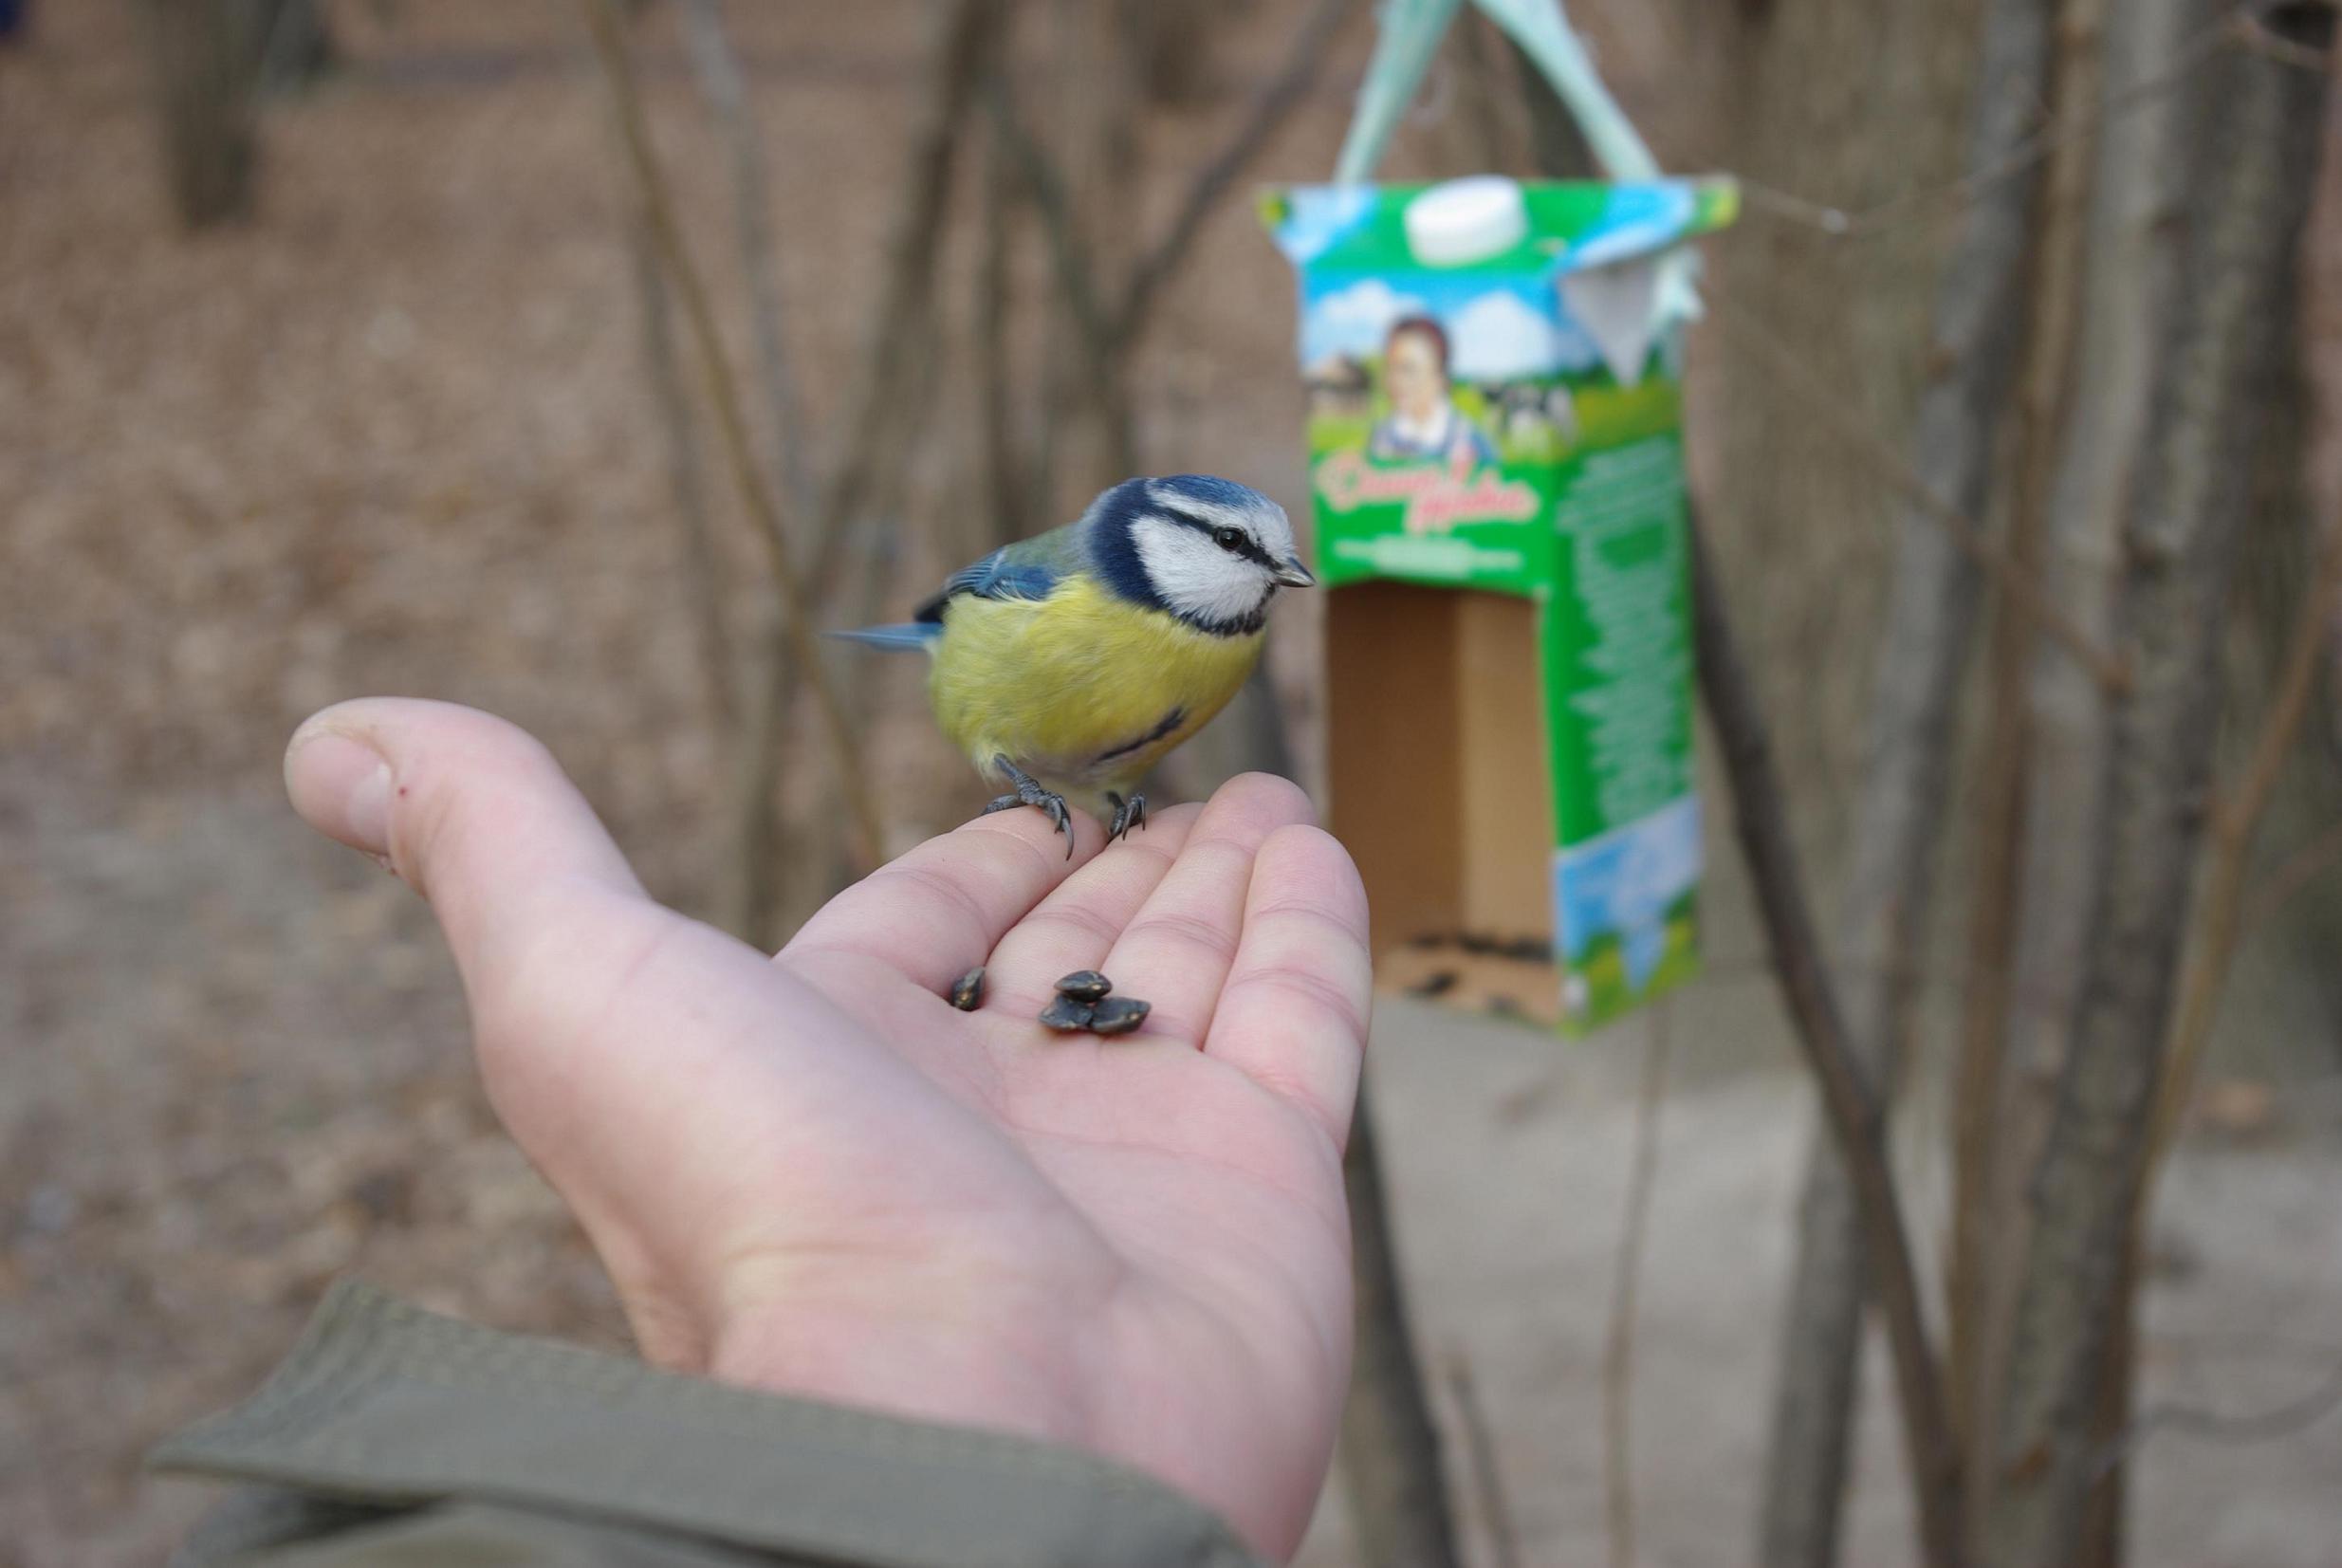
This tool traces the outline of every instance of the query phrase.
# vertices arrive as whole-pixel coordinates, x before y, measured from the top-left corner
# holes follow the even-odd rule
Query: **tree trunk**
[[[1837,961],[1850,1045],[1883,1101],[1891,1101],[1904,1048],[1956,743],[1958,699],[1972,643],[1981,573],[1932,517],[1908,501],[1898,508],[1891,606],[1879,654]],[[1821,1131],[1813,1143],[1799,1214],[1798,1257],[1785,1323],[1762,1514],[1761,1560],[1770,1568],[1825,1568],[1835,1561],[1859,1363],[1866,1282],[1862,1221],[1831,1137]],[[2017,379],[2036,179],[2030,168],[1985,187],[1970,208],[1946,272],[1928,355],[1930,375],[1918,413],[1913,466],[1927,487],[1970,519],[1981,517],[1989,497],[2001,413]],[[2049,87],[2053,0],[1995,0],[1987,19],[1968,155],[1971,168],[2001,166],[2037,128]]]
[[[2277,358],[2277,331],[2312,182],[2324,76],[2259,50],[2227,49],[2188,91],[2190,227],[2167,366],[2154,392],[2143,480],[2127,509],[2118,624],[2133,646],[2136,689],[2112,718],[2092,920],[2073,1040],[2055,1120],[2032,1184],[2035,1212],[2013,1328],[1998,1450],[2000,1490],[1985,1525],[1995,1568],[2057,1568],[2074,1560],[2101,1446],[2092,1439],[2111,1335],[2127,1304],[2119,1297],[2126,1235],[2146,1155],[2209,777],[2220,691],[2216,672],[2235,544],[2242,532],[2259,424],[2256,398]],[[2283,41],[2323,50],[2333,17],[2323,5],[2296,4],[2267,11],[2265,24]]]
[[[2023,822],[1998,1086],[1993,1094],[1993,1157],[1976,1229],[1983,1235],[1959,1311],[1968,1319],[1963,1351],[1971,1518],[1977,1528],[1990,1510],[1998,1477],[1992,1463],[2015,1291],[2031,1219],[2022,1179],[2038,1159],[2067,1050],[2095,883],[2109,712],[2102,690],[2057,649],[2037,645],[2025,692]],[[2108,120],[2083,151],[2092,164],[2083,230],[2082,283],[2075,295],[2074,385],[2084,390],[2061,423],[2039,566],[2046,590],[2093,637],[2109,641],[2122,515],[2141,479],[2149,406],[2177,299],[2182,157],[2173,99],[2164,94]],[[2175,71],[2188,24],[2188,0],[2130,0],[2107,15],[2101,35],[2098,93],[2115,96]]]

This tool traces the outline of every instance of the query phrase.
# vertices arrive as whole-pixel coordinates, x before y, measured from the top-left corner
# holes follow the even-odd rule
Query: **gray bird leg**
[[[988,814],[1027,804],[1042,810],[1051,821],[1055,830],[1063,833],[1069,841],[1065,857],[1070,860],[1074,848],[1074,837],[1070,825],[1070,812],[1062,796],[1043,788],[1039,782],[1019,768],[1005,755],[996,754],[993,765],[1015,784],[1015,792],[993,799],[986,805],[982,814]]]
[[[1145,825],[1145,796],[1134,791],[1127,800],[1117,793],[1108,790],[1105,797],[1114,808],[1114,816],[1107,836],[1109,842],[1125,836],[1132,829],[1143,829]]]

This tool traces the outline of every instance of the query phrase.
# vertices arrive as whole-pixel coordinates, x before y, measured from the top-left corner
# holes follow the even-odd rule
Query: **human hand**
[[[1350,1359],[1349,1228],[1339,1169],[1363,1049],[1370,979],[1364,895],[1350,860],[1288,782],[1248,775],[1101,854],[1099,824],[1079,815],[1070,863],[1039,812],[1006,811],[931,840],[836,897],[774,958],[652,902],[590,809],[542,746],[502,720],[447,704],[375,698],[326,709],[296,733],[285,765],[294,804],[323,833],[379,858],[430,900],[461,969],[488,1096],[511,1134],[575,1211],[609,1270],[647,1357],[731,1382],[1049,1439],[1124,1460],[1214,1507],[1262,1551],[1282,1558],[1298,1544],[1327,1467]],[[1090,967],[1154,1006],[1140,1033],[1113,1040],[1052,1034],[1034,1022],[1058,975]],[[977,963],[990,968],[983,1009],[955,1012],[941,992]]]

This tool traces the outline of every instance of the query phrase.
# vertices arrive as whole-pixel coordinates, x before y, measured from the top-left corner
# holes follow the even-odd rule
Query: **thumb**
[[[373,697],[341,704],[314,715],[294,733],[284,763],[287,790],[298,812],[319,832],[379,859],[430,901],[475,998],[504,959],[521,950],[553,907],[587,888],[640,899],[643,890],[607,832],[545,747],[519,728],[484,712],[448,703]]]

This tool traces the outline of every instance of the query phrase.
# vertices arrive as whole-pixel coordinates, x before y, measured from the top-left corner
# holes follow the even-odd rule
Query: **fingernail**
[[[363,743],[335,731],[325,730],[297,737],[288,751],[286,770],[289,788],[298,808],[323,833],[385,862],[389,852],[388,816],[392,787],[391,768],[381,755]]]

